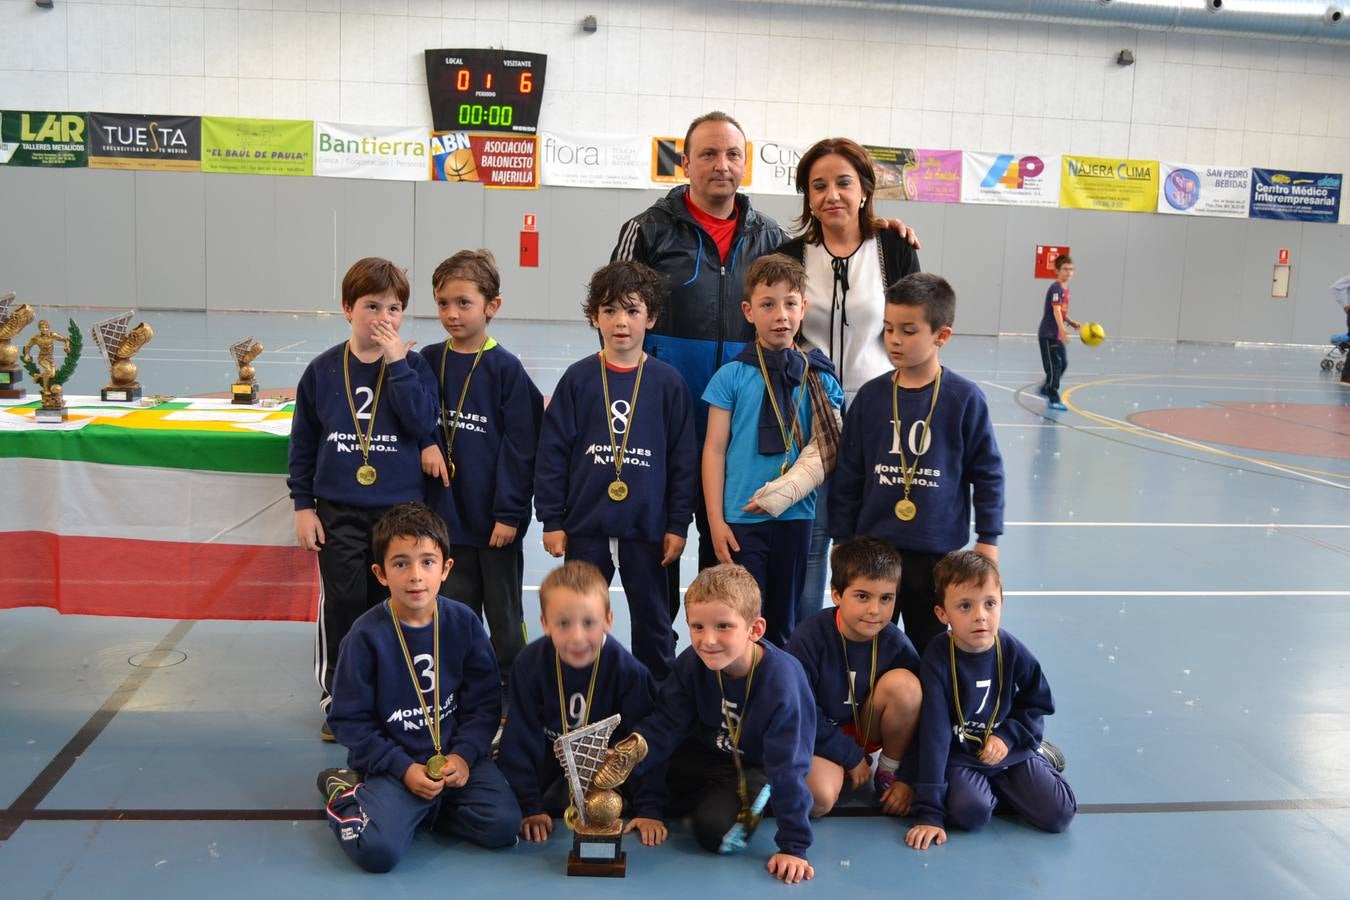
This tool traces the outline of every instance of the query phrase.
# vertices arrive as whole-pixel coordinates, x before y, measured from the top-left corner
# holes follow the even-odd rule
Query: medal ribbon
[[[806,368],[794,402],[795,409],[790,429],[784,422],[766,366],[761,346],[757,339],[754,345],[766,391],[785,446],[784,467],[786,467],[794,446],[799,448],[802,442],[800,417],[802,409],[802,403],[807,391],[806,375],[809,371],[810,364],[806,359],[806,355],[799,350]]]
[[[599,354],[600,367],[605,407],[605,418],[609,431],[616,481],[622,482],[621,475],[628,439],[633,429],[636,406],[646,354],[641,355],[638,365],[636,377],[630,404],[628,424],[624,432],[621,446],[618,441],[614,429],[605,355],[603,349]]]
[[[382,356],[380,368],[376,383],[370,416],[366,432],[362,435],[350,381],[349,367],[350,341],[344,344],[343,366],[344,384],[356,434],[363,459],[363,465],[369,465],[369,455],[378,405],[382,390],[382,385],[388,361]]]
[[[451,429],[447,418],[445,406],[441,405],[441,420],[447,443],[446,452],[447,462],[453,467],[453,457],[452,453],[454,440],[458,430],[458,423],[471,380],[491,339],[485,336],[483,343],[477,351],[470,370],[466,377],[459,396],[455,411],[455,428]],[[440,382],[443,387],[445,383],[447,359],[451,343],[448,339],[444,344],[440,367]]]
[[[749,801],[747,784],[740,756],[739,743],[748,711],[748,703],[753,682],[753,678],[761,650],[755,649],[759,652],[752,651],[752,660],[746,682],[745,695],[741,706],[740,725],[734,728],[727,706],[723,685],[721,671],[717,671],[717,678],[722,700],[722,710],[731,744],[734,764],[737,772],[738,786],[738,795],[741,805],[738,821],[749,816]]]
[[[860,745],[866,754],[870,736],[871,714],[867,713],[865,726],[859,721],[859,709],[856,700],[853,680],[849,667],[847,642],[839,625],[839,615],[836,611],[836,626],[838,630],[844,654],[844,667],[848,684],[849,702],[855,730],[855,737],[860,738]],[[868,685],[868,699],[875,688],[879,635],[872,638],[871,655],[871,669]]]
[[[954,637],[949,633],[949,650],[952,673],[953,695],[957,717],[963,743],[968,739],[973,741],[979,739],[979,744],[976,754],[982,751],[994,729],[1001,703],[1001,697],[1004,683],[1003,676],[1003,665],[1000,639],[996,633],[995,638],[998,692],[992,713],[987,722],[983,738],[971,735],[966,731],[964,714],[961,707],[956,670],[956,650]]]
[[[389,611],[412,682],[424,715],[427,727],[436,755],[442,755],[439,714],[440,706],[439,635],[439,601],[433,609],[433,697],[436,713],[434,717],[427,707],[410,652],[404,637],[401,625],[390,602],[386,600],[386,607]]]
[[[908,501],[913,481],[922,453],[917,454],[912,466],[908,465],[905,450],[905,441],[899,413],[898,401],[899,393],[899,372],[898,369],[893,379],[892,399],[893,403],[893,424],[900,449],[904,499]],[[934,414],[942,380],[942,370],[940,366],[933,384],[933,393],[928,413],[924,423],[924,432],[921,442],[928,442],[931,447],[930,425]]]
[[[561,727],[563,735],[569,734],[568,718],[564,693],[562,667],[560,657],[555,646],[555,668],[557,680]],[[601,652],[597,651],[596,658],[593,663],[586,697],[584,714],[579,727],[583,728],[589,723],[593,694],[596,683]]]

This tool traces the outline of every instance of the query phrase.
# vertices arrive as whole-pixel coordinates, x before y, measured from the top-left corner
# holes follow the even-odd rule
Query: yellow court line
[[[1126,381],[1163,377],[1156,375],[1125,375],[1096,380],[1073,386],[1061,394],[1061,399],[1069,409],[1097,423],[1110,426],[1120,431],[1180,447],[1207,452],[1225,458],[1287,471],[1330,478],[1348,483],[1330,485],[1336,487],[1350,487],[1350,475],[1248,456],[1217,448],[1195,441],[1176,438],[1156,431],[1148,430],[1085,410],[1071,402],[1071,397],[1078,389]]]

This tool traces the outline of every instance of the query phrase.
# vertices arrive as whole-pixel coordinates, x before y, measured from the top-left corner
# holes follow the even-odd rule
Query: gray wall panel
[[[1089,210],[1068,210],[1070,247],[1076,270],[1071,285],[1070,315],[1077,321],[1090,320],[1102,322],[1110,334],[1130,334],[1119,330],[1124,299],[1129,230],[1133,219],[1153,220],[1159,217],[1142,214],[1114,213]]]
[[[135,307],[137,294],[136,271],[136,174],[131,172],[78,169],[69,171],[62,181],[66,211],[65,243],[66,252],[65,303]]]
[[[271,177],[275,192],[274,251],[277,269],[277,306],[260,308],[340,310],[340,281],[353,259],[342,259],[343,233],[343,201],[341,185],[322,178]]]
[[[490,198],[486,206],[483,221],[485,246],[492,251],[497,260],[504,287],[509,286],[512,300],[509,308],[503,307],[503,315],[512,318],[549,318],[550,270],[544,264],[546,244],[570,238],[570,229],[561,222],[555,222],[546,233],[540,235],[540,267],[523,268],[519,265],[520,253],[519,236],[522,230],[524,214],[530,213],[543,217],[545,205],[551,199],[535,191],[502,190],[489,192]],[[588,245],[596,243],[593,236],[577,234],[576,239]],[[595,246],[588,246],[590,259],[596,257]],[[549,247],[547,252],[554,252],[559,248]]]
[[[137,173],[135,180],[135,248],[137,287],[136,305],[140,308],[206,309],[206,176],[200,173]]]
[[[284,309],[280,302],[278,264],[275,241],[277,215],[274,177],[247,175],[203,175],[206,204],[206,304],[208,309]],[[315,296],[304,308],[337,309]]]
[[[543,299],[547,318],[564,321],[581,321],[580,309],[591,274],[608,261],[617,239],[620,223],[628,218],[620,209],[627,195],[635,192],[613,189],[600,190],[560,190],[552,193],[547,221],[541,221],[540,256],[547,287],[547,297]]]
[[[1335,308],[1330,290],[1331,283],[1350,272],[1350,228],[1335,228],[1305,223],[1302,227],[1301,253],[1292,259],[1292,285],[1293,321],[1290,339],[1297,343],[1323,344],[1332,333],[1342,333],[1346,324],[1345,316]]]
[[[1241,277],[1231,310],[1235,340],[1243,341],[1284,343],[1292,339],[1293,299],[1275,299],[1270,296],[1273,269],[1280,246],[1290,248],[1295,260],[1301,256],[1301,225],[1271,220],[1250,219],[1246,224],[1240,259],[1229,259],[1228,264],[1240,269]]]
[[[1245,242],[1247,220],[1189,217],[1185,253],[1186,258],[1182,278],[1182,302],[1177,318],[1176,339],[1196,341],[1233,341],[1235,334],[1234,300],[1242,279],[1238,258]]]
[[[486,191],[480,185],[464,183],[413,182],[414,262],[410,275],[413,297],[429,297],[432,276],[439,263],[460,249],[479,249],[485,246],[484,231],[484,208]],[[414,315],[434,315],[434,303],[427,305],[419,300],[411,304]],[[511,288],[504,278],[504,291]]]
[[[1139,337],[1172,340],[1176,336],[1178,310],[1180,306],[1189,219],[1180,216],[1132,215],[1124,217],[1127,225],[1127,241],[1124,247],[1123,289],[1119,298],[1120,306],[1113,309],[1096,303],[1091,295],[1084,295],[1085,303],[1071,303],[1071,312],[1076,321],[1101,321],[1111,334],[1126,334]]]
[[[956,332],[964,334],[992,334],[998,332],[1005,285],[1005,260],[997,250],[1002,246],[1007,225],[1007,210],[1001,207],[958,206],[953,204],[946,207],[943,233],[938,241],[926,241],[922,232],[919,239],[935,249],[919,251],[920,264],[923,269],[943,275],[954,287],[957,297]],[[936,248],[949,248],[948,252],[940,256]]]
[[[379,256],[389,259],[407,270],[411,281],[414,270],[414,235],[413,182],[336,179],[341,186],[341,204],[339,208],[338,250],[335,264],[342,276],[354,261],[367,256]],[[434,315],[435,309],[429,280],[411,283],[409,313],[416,315]]]
[[[1033,276],[1037,245],[1068,245],[1076,252],[1079,244],[1075,244],[1068,216],[1069,211],[1053,208],[977,206],[992,216],[996,210],[1006,215],[1006,226],[1001,246],[992,246],[985,252],[1003,256],[1003,291],[998,331],[1004,333],[1035,334],[1042,316],[1045,292],[1051,282]]]
[[[6,211],[0,218],[0,293],[16,290],[20,302],[39,304],[61,304],[81,302],[69,296],[65,276],[68,248],[66,237],[67,211],[62,192],[64,173],[55,170],[0,168],[0,208]]]

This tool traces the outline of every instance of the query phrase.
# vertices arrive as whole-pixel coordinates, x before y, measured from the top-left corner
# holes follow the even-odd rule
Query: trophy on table
[[[35,318],[34,310],[27,304],[14,306],[16,295],[13,291],[0,296],[0,399],[20,400],[26,396],[26,388],[19,384],[22,380],[23,368],[18,365],[19,351],[11,341]]]
[[[50,323],[44,319],[38,321],[38,333],[25,343],[20,354],[24,367],[41,387],[41,407],[35,411],[34,418],[39,423],[58,423],[66,421],[68,417],[62,386],[74,372],[82,347],[82,335],[73,319],[69,320],[70,337],[52,331]],[[65,352],[65,358],[60,368],[56,368],[54,360],[54,350],[57,343],[62,345]],[[32,359],[29,352],[33,348],[37,349],[36,360]]]
[[[105,402],[130,402],[141,398],[142,389],[137,379],[137,366],[131,359],[153,336],[153,329],[143,321],[134,328],[127,327],[135,312],[129,311],[95,324],[93,330],[95,344],[103,354],[110,367],[110,382],[101,392],[101,399]]]
[[[231,392],[232,404],[251,405],[258,402],[259,387],[256,381],[256,371],[252,363],[261,353],[264,348],[262,344],[254,341],[254,337],[250,336],[233,343],[229,348],[238,368],[238,379],[232,386]]]
[[[622,798],[616,790],[647,755],[647,743],[639,733],[633,733],[610,749],[607,742],[622,718],[617,714],[598,722],[566,733],[554,741],[554,751],[568,780],[572,801],[563,819],[574,831],[573,847],[568,856],[567,875],[621,877],[626,876],[626,854],[622,850]]]

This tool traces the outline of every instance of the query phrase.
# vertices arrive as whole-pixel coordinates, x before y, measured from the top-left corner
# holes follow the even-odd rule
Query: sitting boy
[[[652,711],[656,688],[649,670],[609,634],[613,621],[608,582],[593,564],[572,560],[550,572],[540,585],[541,621],[545,636],[529,644],[517,657],[511,681],[509,711],[498,756],[500,768],[514,792],[522,812],[520,835],[532,842],[546,841],[553,828],[553,818],[562,815],[571,802],[570,788],[553,751],[553,742],[561,735],[618,713],[623,718],[612,739],[622,739]],[[636,814],[624,831],[639,830],[644,845],[653,846],[663,843],[668,833],[661,819],[665,797],[663,769],[646,779],[631,779],[623,788],[635,797]]]
[[[908,830],[905,841],[919,851],[946,841],[944,822],[966,830],[978,830],[988,822],[996,806],[1004,804],[1038,829],[1054,833],[1063,832],[1077,811],[1076,799],[1069,785],[1040,752],[1043,717],[1054,712],[1050,689],[1036,658],[1019,640],[1000,628],[1002,588],[997,565],[976,551],[956,551],[943,558],[933,570],[940,604],[934,611],[951,632],[932,638],[921,659],[923,697],[914,810],[918,822]]]
[[[499,676],[489,640],[478,617],[466,606],[436,594],[452,564],[446,555],[450,544],[443,520],[423,503],[408,503],[391,508],[373,529],[374,574],[390,593],[389,598],[360,616],[342,642],[334,679],[333,702],[328,719],[337,741],[348,748],[348,768],[321,771],[317,784],[326,801],[329,824],[345,852],[362,868],[379,873],[391,870],[410,846],[417,826],[426,821],[434,831],[454,834],[490,848],[513,846],[521,816],[511,789],[489,756],[501,709]]]
[[[638,776],[669,759],[670,813],[693,812],[693,832],[700,845],[711,852],[729,852],[737,842],[727,839],[734,828],[745,837],[758,822],[760,792],[769,787],[777,823],[777,851],[766,865],[770,873],[787,883],[813,878],[814,870],[804,857],[813,837],[809,817],[811,797],[804,780],[810,767],[815,733],[815,706],[804,672],[795,658],[765,641],[758,584],[743,566],[723,563],[700,572],[685,594],[685,609],[691,644],[677,659],[672,675],[661,686],[655,712],[633,729],[646,739],[650,753],[637,771]]]
[[[831,592],[835,607],[817,612],[796,627],[787,648],[802,664],[815,697],[817,720],[814,758],[806,781],[813,797],[812,816],[823,816],[835,806],[846,781],[851,789],[861,788],[872,779],[871,754],[881,750],[874,783],[885,814],[907,815],[913,798],[913,754],[907,754],[917,727],[921,703],[918,655],[906,636],[891,620],[901,568],[901,554],[884,542],[873,538],[856,538],[835,546],[830,556]],[[896,773],[906,755],[909,763],[902,777]]]

